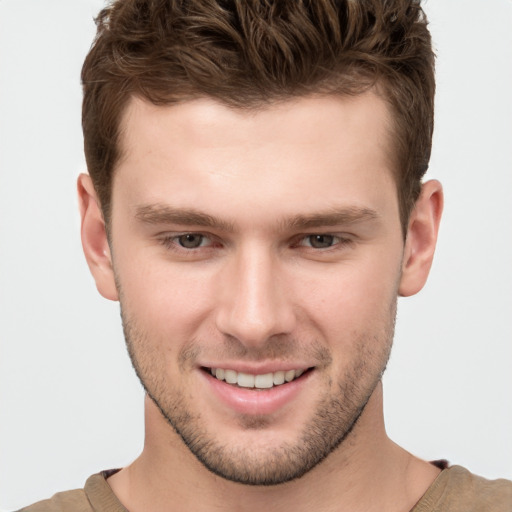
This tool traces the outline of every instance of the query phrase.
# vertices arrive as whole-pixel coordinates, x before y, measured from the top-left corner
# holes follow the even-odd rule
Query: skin
[[[134,463],[109,479],[114,492],[130,511],[201,510],[281,510],[340,510],[410,510],[438,474],[437,468],[412,456],[388,440],[384,429],[381,378],[391,349],[397,296],[415,294],[424,286],[432,261],[442,207],[442,190],[438,181],[427,182],[411,216],[405,243],[401,229],[389,134],[389,114],[382,99],[370,92],[353,98],[315,97],[296,99],[251,112],[235,111],[206,98],[168,107],[154,106],[135,98],[123,118],[122,158],[114,175],[110,245],[90,177],[83,175],[79,180],[84,251],[101,295],[120,302],[128,346],[135,368],[146,389],[146,439],[143,453]],[[204,367],[225,368],[256,374],[291,368],[309,369],[285,399],[276,407],[267,391],[250,391],[251,398],[239,407],[223,400],[217,391],[220,383],[203,371]],[[227,384],[221,384],[236,400],[241,397]]]

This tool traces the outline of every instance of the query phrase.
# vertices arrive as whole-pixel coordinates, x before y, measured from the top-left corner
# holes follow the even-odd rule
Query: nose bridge
[[[253,345],[263,343],[274,335],[285,334],[292,330],[294,321],[293,308],[285,289],[282,275],[279,271],[280,262],[274,252],[262,242],[254,241],[246,244],[234,253],[229,263],[225,268],[223,278],[220,284],[220,298],[217,319],[218,327],[223,333],[234,337],[245,345]]]

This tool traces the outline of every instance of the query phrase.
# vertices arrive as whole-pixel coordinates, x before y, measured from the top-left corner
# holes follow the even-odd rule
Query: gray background
[[[141,451],[143,439],[142,391],[133,374],[124,348],[117,305],[98,296],[81,252],[75,185],[77,174],[85,169],[81,146],[79,70],[94,34],[93,16],[103,4],[100,0],[0,0],[0,510],[14,509],[64,489],[83,486],[86,477],[98,470],[126,465]],[[388,432],[395,441],[425,459],[447,458],[487,477],[512,477],[512,205],[512,2],[508,0],[431,0],[425,4],[438,55],[438,84],[436,129],[430,175],[444,182],[446,197],[445,217],[430,282],[419,296],[400,300],[395,347],[385,381],[385,403]]]

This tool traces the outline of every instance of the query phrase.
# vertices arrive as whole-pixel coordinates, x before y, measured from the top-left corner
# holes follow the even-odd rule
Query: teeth
[[[235,371],[230,369],[212,368],[210,371],[213,376],[220,380],[224,380],[230,384],[236,384],[241,387],[248,388],[268,389],[282,384],[290,382],[296,378],[300,377],[304,373],[305,369],[290,370],[286,371],[279,371],[272,373],[254,375]]]
[[[285,372],[283,371],[278,371],[273,374],[273,384],[276,385],[280,385],[284,383],[285,381]]]
[[[294,379],[295,375],[295,371],[294,370],[290,370],[286,372],[285,373],[285,378],[286,382],[290,382]]]
[[[238,376],[237,372],[233,370],[225,370],[224,375],[225,373],[225,381],[230,384],[237,384]]]
[[[238,374],[237,384],[242,387],[251,388],[253,388],[255,384],[255,376],[250,374],[247,374],[240,372]]]
[[[255,382],[254,386],[257,388],[264,388],[262,389],[274,387],[273,386],[273,374],[271,373],[267,373],[269,374],[257,375],[255,377]]]

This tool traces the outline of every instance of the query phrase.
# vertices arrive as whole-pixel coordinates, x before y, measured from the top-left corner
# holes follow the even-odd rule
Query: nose
[[[233,256],[223,270],[221,279],[218,284],[219,298],[216,316],[217,327],[223,334],[235,338],[247,348],[261,348],[271,337],[278,335],[289,334],[294,330],[296,320],[290,292],[287,288],[287,280],[278,257],[268,249],[252,246],[241,250]]]

